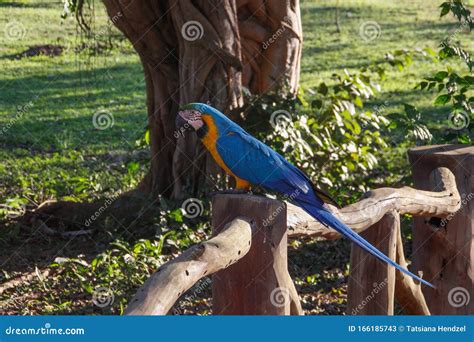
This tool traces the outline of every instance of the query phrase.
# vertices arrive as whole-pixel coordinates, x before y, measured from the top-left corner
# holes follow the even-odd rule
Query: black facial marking
[[[208,128],[206,124],[204,123],[196,132],[197,136],[202,139],[203,138],[204,138],[208,131]]]

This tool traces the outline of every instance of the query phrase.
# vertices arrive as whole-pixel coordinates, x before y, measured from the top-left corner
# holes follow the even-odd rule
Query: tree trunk
[[[302,36],[298,0],[287,1],[284,5],[275,1],[257,1],[177,0],[160,1],[144,0],[102,0],[112,21],[132,43],[142,62],[146,81],[147,103],[151,150],[151,168],[140,184],[138,191],[154,198],[161,196],[175,198],[198,195],[208,188],[216,186],[216,176],[220,171],[193,134],[181,134],[175,131],[175,118],[179,105],[191,102],[207,102],[226,113],[243,106],[242,86],[246,87],[255,95],[284,84],[289,85],[288,90],[295,93],[298,83]]]

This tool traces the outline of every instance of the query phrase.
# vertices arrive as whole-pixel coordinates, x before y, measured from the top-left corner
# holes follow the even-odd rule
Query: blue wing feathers
[[[302,192],[306,193],[311,188],[307,179],[303,178],[294,170],[294,166],[289,163],[277,153],[261,142],[246,133],[239,130],[232,134],[221,135],[218,139],[217,143],[217,149],[224,162],[235,175],[252,183],[266,187],[271,190],[286,193],[282,191],[285,183],[289,183],[291,191],[286,195],[289,195],[297,189]]]

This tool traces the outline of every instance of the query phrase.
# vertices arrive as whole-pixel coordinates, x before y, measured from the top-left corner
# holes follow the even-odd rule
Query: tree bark
[[[246,86],[252,93],[258,94],[271,89],[276,85],[288,84],[289,91],[297,91],[302,38],[299,1],[289,0],[284,3],[273,1],[250,0],[246,1],[184,0],[153,1],[148,0],[102,0],[112,21],[132,43],[142,62],[146,83],[148,121],[151,149],[151,168],[138,188],[139,192],[156,198],[160,197],[182,198],[192,195],[198,195],[208,188],[217,186],[216,176],[220,171],[193,134],[179,134],[175,131],[174,122],[179,105],[191,102],[208,102],[225,113],[243,106],[242,85]]]

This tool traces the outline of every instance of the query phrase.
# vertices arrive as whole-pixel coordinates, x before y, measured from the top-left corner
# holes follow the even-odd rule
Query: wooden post
[[[395,277],[395,268],[387,265],[383,263],[356,245],[353,245],[351,253],[349,285],[348,294],[348,306],[347,313],[350,315],[393,315],[394,303]],[[360,234],[363,237],[391,259],[395,260],[396,253],[397,233],[400,222],[399,213],[392,211],[386,214],[381,220]]]
[[[287,270],[286,206],[283,202],[263,197],[235,194],[230,195],[218,194],[213,197],[212,204],[212,219],[213,233],[217,234],[230,221],[238,217],[244,217],[252,220],[252,244],[249,253],[237,263],[225,269],[214,274],[212,287],[213,297],[213,313],[217,315],[289,315],[291,299],[296,291]]]
[[[438,190],[439,180],[435,179],[431,174],[434,169],[440,167],[445,167],[451,170],[455,177],[458,190],[461,195],[461,206],[459,210],[445,218],[432,219],[419,217],[415,217],[413,236],[413,269],[423,271],[423,278],[436,285],[436,289],[422,287],[428,305],[432,314],[443,314],[474,315],[474,188],[474,146],[462,145],[440,145],[419,147],[411,150],[409,154],[415,187],[426,190]]]

